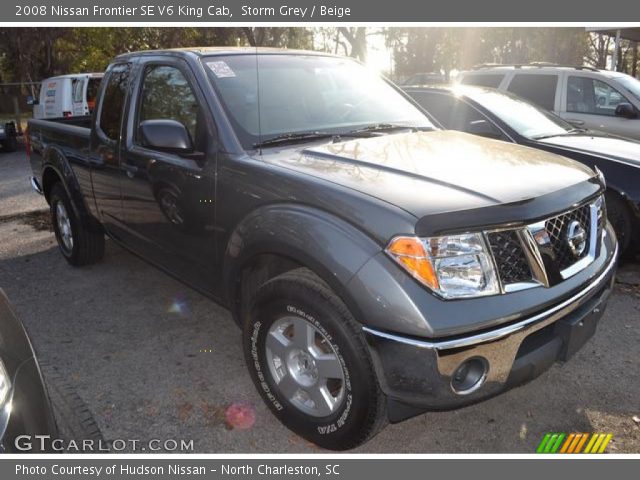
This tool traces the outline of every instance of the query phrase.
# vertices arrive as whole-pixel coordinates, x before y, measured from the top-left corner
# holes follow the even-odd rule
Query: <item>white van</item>
[[[34,106],[34,118],[55,118],[90,115],[95,105],[95,100],[100,82],[103,77],[103,73],[82,73],[53,77],[43,80],[41,84],[39,99],[32,102]]]
[[[458,83],[495,88],[516,94],[553,112],[576,126],[606,132],[640,140],[640,81],[626,74],[580,66],[558,66],[542,63],[525,65],[489,65],[477,67],[473,70],[460,73],[455,80]]]

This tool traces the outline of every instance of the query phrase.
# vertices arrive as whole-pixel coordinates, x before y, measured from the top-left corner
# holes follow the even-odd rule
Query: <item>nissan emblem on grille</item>
[[[571,251],[575,257],[580,257],[585,250],[587,243],[587,233],[581,224],[576,219],[570,222],[567,230],[566,239],[568,245]]]

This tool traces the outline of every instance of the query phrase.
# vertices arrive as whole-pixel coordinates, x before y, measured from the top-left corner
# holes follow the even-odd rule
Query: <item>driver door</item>
[[[213,124],[194,78],[185,61],[164,59],[147,61],[139,67],[138,84],[135,89],[127,131],[127,141],[122,160],[122,200],[124,223],[129,238],[127,242],[144,257],[197,288],[211,293],[213,281],[215,202],[215,158],[216,146]],[[190,150],[177,151],[146,145],[140,134],[140,124],[148,120],[171,120],[181,123],[186,129],[191,140]]]

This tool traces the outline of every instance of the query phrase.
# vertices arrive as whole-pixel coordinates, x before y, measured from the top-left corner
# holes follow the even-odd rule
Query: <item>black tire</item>
[[[632,214],[622,198],[617,193],[607,191],[605,196],[606,200],[607,216],[613,227],[618,240],[620,258],[630,253],[630,248],[632,244],[634,229],[633,219]]]
[[[58,182],[52,187],[49,199],[50,205],[51,220],[59,248],[68,263],[74,266],[81,266],[95,263],[102,259],[104,255],[105,243],[103,233],[94,231],[77,216],[65,189],[62,184]],[[63,206],[70,223],[70,229],[72,240],[72,245],[65,244],[58,220],[58,206],[59,202]]]
[[[243,343],[246,361],[253,380],[264,401],[283,424],[302,437],[326,449],[337,450],[351,449],[367,441],[387,424],[386,399],[378,384],[373,365],[361,328],[344,304],[325,282],[308,269],[300,268],[283,274],[270,280],[261,286],[249,303],[249,310],[243,326]],[[311,415],[303,411],[282,394],[267,359],[266,341],[269,330],[275,322],[292,316],[306,321],[313,326],[326,346],[330,345],[343,373],[341,401],[335,403],[335,411],[325,416]]]
[[[63,378],[59,372],[49,365],[41,365],[40,367],[52,407],[54,416],[58,430],[58,438],[64,440],[64,445],[68,446],[69,442],[73,442],[81,448],[84,440],[92,440],[92,449],[83,452],[72,448],[68,449],[67,453],[101,453],[107,450],[108,446],[91,412],[85,403],[72,386]]]

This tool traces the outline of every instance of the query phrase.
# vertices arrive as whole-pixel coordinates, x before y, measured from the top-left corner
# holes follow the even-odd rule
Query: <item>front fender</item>
[[[250,264],[252,259],[261,254],[273,254],[288,258],[312,270],[326,282],[342,299],[356,318],[360,318],[360,313],[357,303],[348,293],[346,287],[350,280],[371,257],[381,251],[381,246],[363,232],[347,222],[327,212],[303,205],[285,204],[276,204],[259,208],[248,215],[239,223],[228,239],[223,270],[224,280],[227,290],[227,298],[232,301],[236,296],[240,274],[246,265]]]

